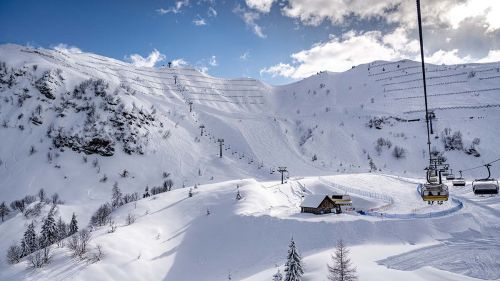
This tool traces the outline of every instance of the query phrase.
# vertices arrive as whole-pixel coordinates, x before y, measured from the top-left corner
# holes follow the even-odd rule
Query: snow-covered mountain
[[[442,206],[426,206],[414,192],[414,185],[424,177],[423,169],[428,161],[420,63],[406,60],[395,62],[376,61],[341,73],[324,72],[290,85],[271,86],[250,78],[228,79],[215,78],[191,68],[144,68],[94,54],[65,52],[2,44],[0,51],[0,201],[9,202],[37,193],[41,187],[49,194],[58,193],[64,204],[58,205],[57,212],[67,222],[76,213],[81,228],[86,226],[93,212],[110,198],[114,183],[125,193],[138,192],[140,197],[146,188],[163,187],[173,181],[173,191],[127,204],[113,212],[116,222],[122,226],[128,213],[134,213],[138,221],[108,234],[106,228],[98,229],[92,234],[108,253],[103,260],[90,266],[67,259],[67,249],[57,249],[48,270],[26,271],[26,264],[0,265],[0,279],[65,280],[71,278],[82,280],[224,280],[229,272],[238,280],[270,280],[276,263],[281,265],[291,235],[304,250],[309,271],[308,280],[320,280],[337,235],[356,247],[352,251],[363,255],[353,260],[368,266],[360,269],[361,280],[368,280],[372,272],[414,280],[436,274],[445,280],[469,280],[462,275],[454,275],[439,270],[451,270],[451,260],[433,268],[403,273],[372,262],[384,259],[381,263],[398,269],[413,269],[404,258],[388,258],[393,255],[438,243],[436,239],[469,239],[456,233],[481,230],[499,240],[487,226],[499,222],[495,215],[477,216],[474,212],[481,209],[465,189],[458,193],[471,203],[458,215],[424,221],[404,221],[385,222],[379,219],[345,215],[325,218],[297,215],[302,195],[349,191],[331,183],[385,195],[371,197],[359,192],[359,204],[368,208],[383,206],[393,192],[391,211],[398,213],[427,213],[455,208],[451,201]],[[427,65],[429,103],[435,114],[433,148],[444,155],[455,171],[482,164],[500,157],[497,139],[500,133],[500,63],[445,66]],[[19,241],[27,225],[34,220],[38,228],[49,206],[45,206],[38,217],[12,212],[0,226],[0,251],[3,255],[12,242]],[[455,273],[482,278],[500,278],[498,270],[468,270],[465,262]],[[287,166],[291,178],[288,184],[278,185],[278,166]],[[477,169],[464,174],[469,179],[485,175],[485,170]],[[236,184],[242,188],[243,200],[235,202]],[[490,208],[497,208],[500,201],[493,199],[484,204]],[[224,139],[223,157],[219,158],[219,139]],[[188,199],[188,189],[196,185],[193,197]],[[393,156],[395,147],[402,148],[400,157]],[[444,229],[442,224],[457,224],[453,229]],[[492,170],[497,176],[500,170],[497,164]],[[415,179],[402,180],[389,174]],[[456,256],[466,252],[454,249]],[[369,254],[382,248],[384,253]],[[362,174],[372,171],[381,175]]]

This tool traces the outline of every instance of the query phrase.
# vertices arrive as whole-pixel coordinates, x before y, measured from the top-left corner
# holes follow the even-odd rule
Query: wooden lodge
[[[335,203],[330,196],[326,195],[310,195],[305,198],[300,206],[301,208],[301,213],[312,213],[317,215],[330,213],[334,212],[335,213],[340,213],[340,206]]]

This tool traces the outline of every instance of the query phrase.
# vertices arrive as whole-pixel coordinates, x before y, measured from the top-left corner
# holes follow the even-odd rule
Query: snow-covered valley
[[[271,86],[251,78],[228,79],[216,78],[190,68],[144,68],[94,54],[28,48],[15,45],[1,45],[0,50],[0,201],[8,204],[44,189],[48,197],[55,193],[60,195],[55,214],[68,223],[75,212],[80,230],[87,227],[95,211],[103,204],[110,201],[113,187],[140,199],[114,209],[111,216],[115,224],[92,227],[90,248],[101,245],[104,255],[98,262],[73,258],[69,247],[53,247],[51,262],[41,268],[31,269],[26,258],[13,265],[7,264],[5,254],[11,244],[20,242],[28,225],[33,222],[38,231],[52,204],[42,204],[38,214],[12,211],[0,225],[0,280],[228,280],[270,280],[278,267],[283,269],[289,240],[293,237],[304,260],[304,280],[326,280],[327,264],[338,240],[343,239],[351,250],[351,257],[361,280],[500,280],[499,197],[475,197],[470,186],[472,180],[486,175],[485,168],[464,172],[466,187],[450,187],[451,200],[441,205],[427,205],[417,193],[417,184],[425,181],[424,167],[428,164],[426,126],[419,63],[406,60],[395,62],[375,61],[341,73],[324,72],[289,85]],[[500,63],[445,66],[427,65],[429,104],[434,111],[432,147],[445,157],[455,173],[499,158],[500,114]],[[352,211],[341,214],[312,215],[299,213],[305,196],[333,194],[351,194],[354,207],[368,216]],[[287,182],[281,185],[278,167],[287,167]],[[142,199],[145,188],[163,191]],[[500,167],[497,163],[491,167],[493,176],[498,177]],[[36,209],[38,198],[25,208]],[[443,140],[454,139],[452,150]],[[473,147],[480,155],[465,153]],[[224,139],[220,158],[219,139]],[[403,152],[396,157],[396,146]]]

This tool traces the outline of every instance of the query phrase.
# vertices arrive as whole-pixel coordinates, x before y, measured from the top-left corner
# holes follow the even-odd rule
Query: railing
[[[385,218],[406,219],[413,219],[430,218],[434,218],[441,217],[457,212],[463,208],[463,204],[459,199],[452,198],[452,202],[457,205],[449,209],[435,212],[423,213],[394,214],[390,213],[375,212],[369,211],[365,212],[361,212],[360,214],[369,216]]]

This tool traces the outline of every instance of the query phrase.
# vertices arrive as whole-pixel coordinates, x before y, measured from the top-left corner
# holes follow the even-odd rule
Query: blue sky
[[[218,0],[142,1],[137,0],[105,1],[89,0],[83,1],[1,0],[0,5],[0,42],[49,48],[62,44],[76,47],[86,52],[91,52],[131,62],[161,65],[169,61],[175,60],[201,69],[214,76],[229,77],[251,76],[273,84],[281,84],[303,78],[322,70],[343,71],[354,65],[380,59],[392,60],[404,58],[417,59],[414,1],[400,0],[380,0],[376,1],[356,0],[257,0],[223,1]],[[467,0],[458,4],[451,0],[422,0],[426,34],[426,53],[430,61],[436,63],[455,63],[500,60],[500,5],[486,0]]]

